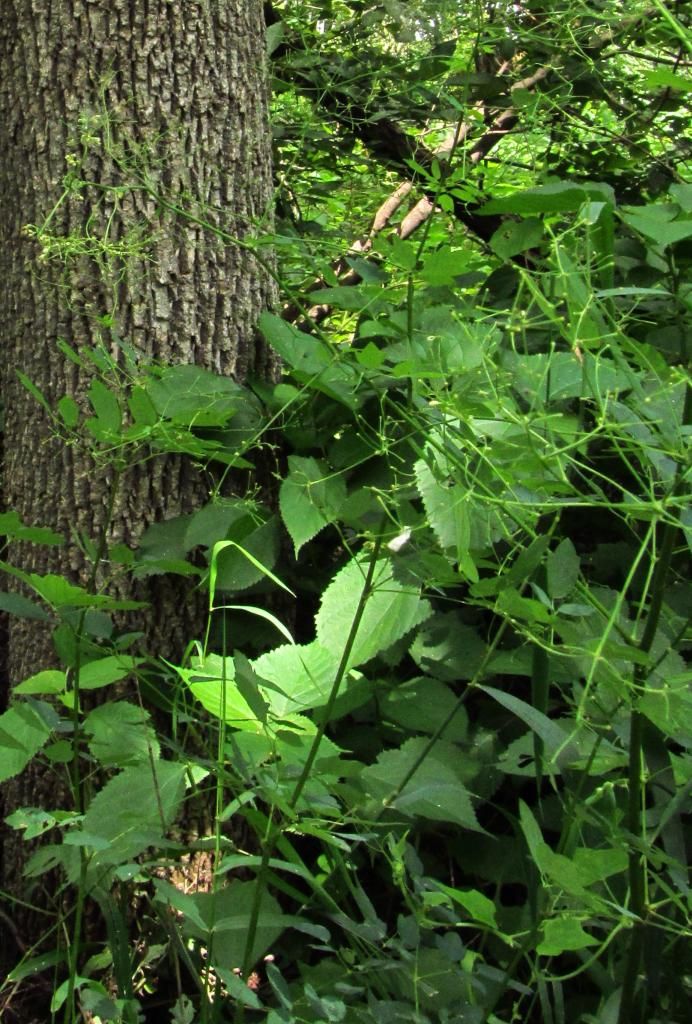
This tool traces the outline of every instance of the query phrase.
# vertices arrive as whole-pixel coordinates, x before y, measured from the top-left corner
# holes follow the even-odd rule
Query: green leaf
[[[235,666],[232,658],[223,658],[217,655],[208,655],[203,659],[194,659],[191,669],[177,668],[178,673],[189,688],[193,695],[211,715],[218,719],[222,719],[233,728],[255,732],[263,731],[262,723],[244,698],[235,684]]]
[[[20,773],[51,736],[51,729],[40,715],[31,707],[25,704],[17,704],[0,716],[0,781],[4,781]]]
[[[443,681],[452,682],[461,679],[465,680],[473,678],[481,663],[486,651],[486,645],[483,639],[475,629],[463,623],[456,612],[436,614],[422,624],[410,649],[411,656],[422,671]]]
[[[84,731],[90,737],[89,748],[92,754],[102,765],[122,767],[139,763],[149,763],[152,757],[157,761],[159,754],[159,746],[155,732],[149,724],[149,714],[141,708],[126,701],[111,701],[92,710],[87,716],[84,722]]]
[[[206,945],[213,950],[212,959],[227,968],[242,965],[244,956],[249,924],[255,899],[255,886],[262,883],[252,881],[246,882],[236,881],[212,893],[198,893],[187,897],[184,902],[178,900],[178,910],[183,913],[182,931],[184,936],[204,939]],[[290,923],[290,919],[285,918],[278,903],[267,891],[263,890],[260,900],[256,932],[250,958],[252,963],[258,961],[265,952],[273,946],[281,934]],[[195,913],[189,912],[192,904],[195,908]]]
[[[666,68],[658,68],[654,70],[647,72],[644,77],[645,83],[647,88],[656,88],[671,89],[684,92],[692,91],[692,78],[686,77]]]
[[[282,585],[271,571],[278,558],[280,543],[277,518],[272,516],[263,522],[261,519],[238,524],[229,531],[230,535],[227,540],[217,541],[212,548],[212,552],[209,581],[210,591],[213,595],[219,590],[229,592],[238,592],[266,579],[270,579]]]
[[[90,862],[90,871],[96,877],[108,866],[125,863],[140,855],[149,847],[158,843],[173,820],[182,800],[187,767],[183,762],[158,761],[153,765],[148,762],[125,768],[102,788],[91,801],[83,820],[83,831],[107,841],[107,848],[96,853]]]
[[[331,652],[317,641],[307,645],[283,645],[262,655],[252,663],[253,669],[262,680],[273,684],[274,690],[265,692],[265,696],[269,701],[272,713],[277,719],[322,706],[326,703],[338,668],[338,652]]]
[[[431,610],[427,601],[421,600],[418,587],[395,579],[391,561],[385,558],[378,561],[373,578],[372,591],[368,598],[348,663],[349,667],[360,665],[390,647],[428,617]],[[351,629],[364,586],[367,564],[367,558],[356,558],[337,574],[324,593],[316,619],[317,640],[325,649],[340,654],[343,650]]]
[[[478,572],[470,551],[471,539],[471,526],[469,518],[468,489],[457,483],[451,478],[444,480],[440,479],[439,467],[432,468],[426,460],[419,460],[413,465],[417,487],[422,499],[429,522],[443,550],[447,553],[453,555],[458,563],[460,572],[473,583],[478,581]]]
[[[585,932],[578,918],[562,916],[545,921],[543,925],[543,939],[536,948],[536,952],[544,956],[556,956],[566,951],[573,951],[599,944],[597,939]]]
[[[438,742],[390,805],[401,813],[439,821],[450,822],[474,831],[484,831],[478,823],[469,794],[454,768],[459,750],[452,744]],[[385,751],[379,755],[375,763],[364,770],[361,775],[363,785],[368,795],[378,800],[388,800],[414,767],[427,746],[427,740],[414,738],[403,744],[399,749]]]
[[[297,380],[322,392],[351,409],[357,408],[361,400],[358,388],[359,377],[354,367],[338,358],[337,349],[330,350],[326,343],[322,342],[290,325],[276,315],[265,312],[259,317],[259,327],[266,340],[281,357],[284,362],[293,369],[293,375]]]
[[[174,423],[192,428],[220,426],[225,425],[243,404],[253,400],[245,389],[230,378],[222,376],[197,365],[178,365],[166,367],[157,377],[152,377],[147,384],[147,394],[157,414]]]
[[[455,902],[462,906],[471,918],[492,928],[497,928],[495,904],[482,893],[475,889],[465,890],[457,889],[435,880],[434,887],[447,894]]]
[[[16,694],[32,695],[43,694],[55,694],[64,692],[66,685],[66,677],[64,672],[53,670],[44,670],[28,678],[15,686],[12,691]]]
[[[16,370],[17,376],[21,383],[32,396],[44,409],[52,419],[53,413],[44,395],[23,372]]]
[[[450,285],[455,283],[456,278],[467,272],[472,259],[470,250],[462,249],[454,250],[445,246],[436,252],[427,256],[420,274],[421,278],[429,284],[435,286]]]
[[[128,407],[135,425],[142,427],[150,427],[157,423],[159,418],[153,403],[145,388],[141,386],[136,386],[132,390],[128,399]]]
[[[528,189],[503,198],[494,199],[484,205],[479,212],[482,215],[507,214],[505,213],[527,215],[545,213],[559,213],[576,211],[585,203],[591,201],[602,201],[614,206],[615,202],[614,192],[611,186],[603,183],[589,182],[566,182],[553,183]]]
[[[254,714],[257,721],[266,724],[269,705],[260,690],[261,679],[254,671],[249,661],[242,652],[236,651],[234,655],[235,679],[234,681],[239,693]]]
[[[147,659],[121,655],[102,658],[81,666],[79,676],[79,689],[95,689],[106,686],[123,679],[129,675]]]
[[[522,596],[516,589],[508,587],[500,592],[495,605],[496,611],[509,617],[530,623],[536,623],[547,624],[553,621],[551,613],[540,601]]]
[[[282,518],[294,544],[296,558],[301,547],[327,525],[337,519],[346,499],[346,486],[342,475],[331,472],[324,461],[292,455],[288,457],[289,475],[283,480],[280,490],[280,507]]]
[[[391,721],[414,733],[419,732],[432,735],[457,707],[456,713],[444,733],[445,740],[460,742],[466,739],[468,726],[467,715],[451,688],[434,678],[418,677],[395,686],[380,702],[380,714],[383,722]]]
[[[547,559],[547,589],[549,596],[553,599],[559,599],[568,596],[573,590],[579,578],[580,560],[572,541],[568,538],[564,538],[555,550],[550,553]]]
[[[14,593],[0,592],[0,610],[15,616],[45,622],[50,621],[51,617],[41,606],[35,604],[29,599],[23,595]]]
[[[48,528],[27,525],[22,522],[17,512],[12,511],[0,514],[0,534],[11,538],[46,545],[57,545],[63,543],[63,536]]]
[[[73,428],[77,426],[80,418],[80,411],[79,407],[73,398],[69,396],[63,396],[58,402],[58,410],[64,422],[68,428]]]
[[[80,587],[71,584],[62,577],[54,574],[41,575],[33,573],[26,573],[5,562],[0,562],[0,568],[24,582],[31,588],[48,604],[57,609],[84,607],[94,607],[113,610],[133,610],[146,606],[143,602],[115,600],[104,594],[92,594]]]
[[[572,756],[574,752],[567,733],[556,723],[524,701],[506,692],[480,684],[477,688],[484,691],[528,725],[531,730],[544,741],[547,756],[559,755],[566,756]]]
[[[624,221],[638,232],[655,243],[665,248],[692,235],[692,217],[681,219],[671,220],[672,213],[668,206],[651,204],[642,208],[634,208],[632,212],[623,212],[622,216]]]
[[[490,240],[490,246],[498,256],[504,259],[508,259],[522,252],[540,245],[544,236],[544,230],[542,222],[534,217],[519,221],[508,221],[500,226],[494,233]]]
[[[93,425],[92,430],[96,436],[105,436],[119,433],[122,423],[122,412],[118,398],[99,378],[93,380],[88,390],[87,395],[96,415],[96,423],[92,420],[88,422]]]

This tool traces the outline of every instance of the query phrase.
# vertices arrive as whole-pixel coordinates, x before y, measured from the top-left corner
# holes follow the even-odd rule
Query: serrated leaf
[[[390,559],[379,559],[373,576],[372,591],[368,598],[348,661],[348,667],[360,665],[386,650],[429,616],[431,609],[427,601],[421,600],[418,588],[408,583],[403,583],[394,577]],[[367,559],[352,559],[333,580],[324,593],[316,619],[317,638],[322,647],[334,652],[342,652],[351,630],[363,590],[367,569]]]
[[[149,714],[139,707],[126,701],[111,701],[92,710],[84,721],[84,732],[90,737],[89,748],[94,757],[103,765],[123,767],[141,762],[149,763],[151,757],[159,758],[159,746],[155,732],[149,724]]]
[[[276,690],[264,693],[270,703],[273,715],[279,718],[324,705],[328,698],[338,666],[338,657],[317,641],[307,645],[283,645],[262,655],[252,663],[253,670],[264,680],[273,683]]]
[[[327,525],[337,519],[346,499],[346,486],[342,475],[331,473],[325,462],[312,458],[289,456],[289,474],[282,483],[280,490],[280,507],[282,518],[294,544],[296,558],[302,546]]]
[[[427,461],[421,459],[414,464],[414,472],[419,493],[422,499],[428,520],[442,548],[445,552],[454,556],[463,575],[473,583],[479,580],[478,572],[470,552],[471,538],[467,490],[452,481],[441,482]]]
[[[104,867],[124,863],[131,860],[159,841],[173,820],[182,800],[187,767],[183,762],[157,761],[154,767],[148,762],[125,768],[102,788],[91,801],[83,820],[83,831],[108,841],[108,848],[97,853],[90,862],[90,871],[99,874]]]
[[[45,609],[40,606],[35,604],[28,598],[23,595],[14,593],[2,592],[0,595],[0,610],[15,616],[32,620],[41,621],[45,622],[50,621],[51,617]]]
[[[467,736],[468,719],[465,709],[459,706],[458,698],[450,688],[436,678],[420,677],[395,686],[380,702],[380,713],[382,721],[391,721],[414,733],[434,734],[443,722],[457,709],[444,734],[444,739],[458,742],[463,741]]]
[[[573,590],[579,577],[580,565],[580,560],[572,541],[565,537],[554,551],[549,554],[547,561],[547,587],[548,593],[552,599],[558,599],[568,596]]]
[[[438,742],[417,768],[398,796],[392,801],[392,806],[403,813],[439,821],[451,822],[475,831],[484,831],[478,823],[469,794],[453,767],[459,751],[454,745]],[[382,752],[374,764],[364,770],[361,777],[366,793],[378,800],[389,799],[415,766],[427,746],[427,739],[410,739],[398,749]]]
[[[152,377],[146,387],[147,394],[157,414],[176,424],[193,428],[225,425],[243,404],[254,400],[246,390],[229,377],[225,377],[199,366],[186,364],[166,367],[157,377]]]
[[[24,703],[12,707],[0,716],[0,782],[8,779],[20,773],[36,753],[44,746],[51,734],[51,729],[37,712]]]

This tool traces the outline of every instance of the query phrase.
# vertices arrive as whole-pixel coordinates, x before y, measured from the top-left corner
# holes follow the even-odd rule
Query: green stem
[[[646,855],[634,845],[642,834],[643,822],[642,810],[646,795],[646,784],[643,768],[643,745],[645,718],[636,706],[631,714],[629,745],[627,828],[632,838],[628,861],[630,908],[637,918],[633,928],[626,963],[618,1019],[618,1024],[634,1024],[643,1019],[646,1001],[645,992],[638,993],[638,980],[643,951],[647,915],[646,892],[648,867]],[[651,600],[639,648],[645,654],[650,654],[661,616],[665,590],[679,527],[677,520],[663,525],[660,550],[651,585]],[[634,673],[635,701],[644,688],[650,668],[648,663],[636,665]],[[688,425],[692,411],[692,388],[686,390],[683,423]],[[683,468],[679,466],[670,496],[677,494],[683,481]]]
[[[74,670],[72,721],[73,726],[72,755],[70,775],[75,807],[79,814],[84,814],[86,799],[84,783],[80,768],[80,689],[79,684],[82,660],[82,643],[87,612],[86,606],[80,614],[76,631],[77,640]],[[84,846],[80,846],[80,870],[74,921],[69,954],[69,974],[64,1019],[66,1024],[71,1024],[75,1020],[74,1011],[75,986],[82,935],[82,929],[86,896],[86,880],[88,864],[88,857]],[[87,585],[87,590],[94,591],[98,580],[99,565],[105,557],[108,546],[108,530],[112,520],[121,476],[120,471],[116,469],[113,473],[106,516],[101,529],[98,543]]]

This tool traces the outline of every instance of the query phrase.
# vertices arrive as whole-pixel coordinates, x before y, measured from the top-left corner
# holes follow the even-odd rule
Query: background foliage
[[[208,468],[211,500],[193,515],[150,526],[137,547],[108,549],[111,578],[180,575],[207,595],[208,617],[181,662],[152,658],[123,623],[135,604],[54,576],[33,576],[2,564],[33,596],[9,587],[1,606],[11,613],[53,623],[60,667],[38,666],[0,720],[0,775],[8,779],[37,756],[74,786],[74,811],[22,808],[8,824],[47,841],[26,860],[28,884],[57,865],[75,901],[56,894],[56,919],[43,950],[28,950],[4,984],[7,1007],[20,983],[51,970],[53,1015],[105,1021],[432,1022],[683,1022],[690,995],[687,855],[690,762],[689,617],[689,329],[692,213],[687,116],[692,38],[681,8],[663,3],[492,4],[280,3],[266,12],[273,77],[277,227],[245,244],[276,248],[285,307],[260,316],[260,330],[285,365],[281,381],[240,384],[192,366],[145,366],[124,342],[121,359],[64,345],[66,357],[94,366],[84,406],[66,395],[50,413],[61,436],[117,468],[175,450]],[[173,826],[185,803],[203,798],[213,809],[212,829],[190,841]],[[6,536],[44,545],[62,540],[8,512],[0,520]],[[91,946],[83,937],[86,900],[98,904],[108,942]],[[176,884],[175,867],[191,856],[208,869],[197,888]],[[70,254],[45,224],[31,227],[47,258]],[[88,540],[101,560],[106,536]],[[273,498],[264,483],[267,465],[277,486]],[[95,707],[88,692],[108,688]]]

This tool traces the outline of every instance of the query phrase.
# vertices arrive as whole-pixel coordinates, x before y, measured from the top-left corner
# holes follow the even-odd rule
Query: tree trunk
[[[110,517],[109,539],[134,544],[146,526],[186,512],[207,498],[209,482],[184,458],[165,456],[127,469],[120,480],[112,517],[109,509],[113,468],[93,464],[84,448],[58,440],[49,416],[18,380],[19,370],[40,389],[52,409],[65,393],[82,402],[90,373],[65,357],[58,343],[63,338],[75,350],[102,345],[121,366],[126,348],[144,362],[190,363],[239,378],[272,373],[271,360],[254,333],[257,316],[274,298],[272,278],[247,248],[228,242],[260,235],[271,225],[271,152],[267,116],[263,18],[261,0],[74,0],[69,4],[27,0],[3,0],[0,16],[0,330],[3,344],[2,389],[5,416],[2,497],[5,510],[16,510],[24,522],[49,526],[66,536],[62,547],[11,544],[8,560],[28,572],[54,572],[84,584],[87,568],[78,537],[96,538]],[[16,683],[55,660],[49,630],[31,620],[10,622],[4,701]],[[56,778],[33,766],[5,787],[3,816],[21,805],[56,807]],[[161,643],[188,629],[179,599],[166,577],[155,577],[157,617],[145,624]],[[0,888],[41,902],[20,878],[26,848],[13,830],[5,838]],[[19,929],[23,944],[37,939]]]

